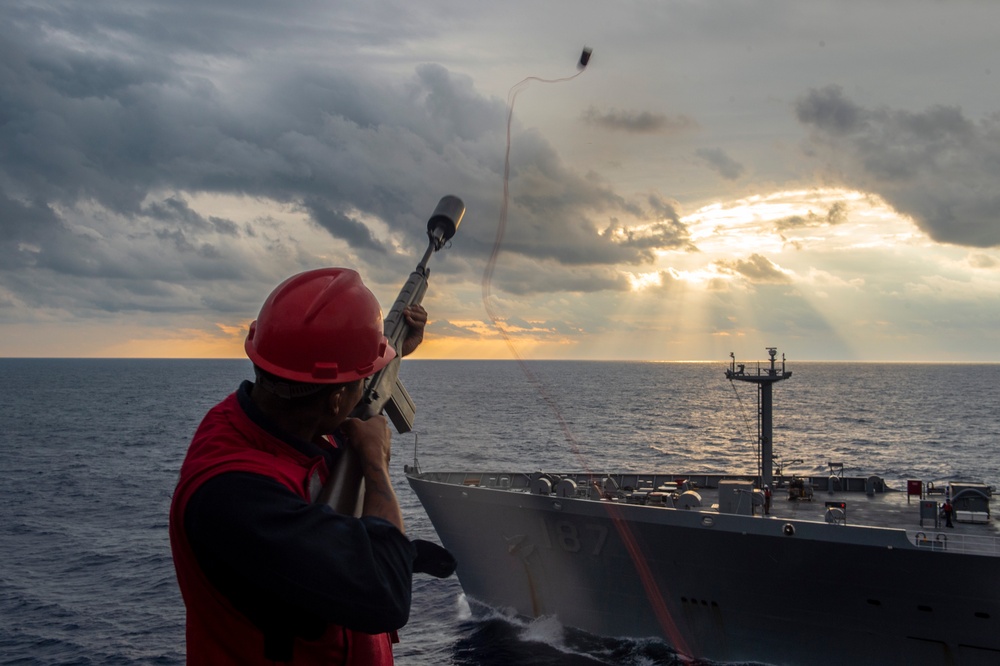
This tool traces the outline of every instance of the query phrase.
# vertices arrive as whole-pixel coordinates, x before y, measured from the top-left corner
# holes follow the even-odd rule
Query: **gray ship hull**
[[[979,554],[966,549],[919,547],[904,530],[771,516],[729,514],[702,508],[690,510],[540,494],[468,481],[469,475],[408,471],[407,476],[442,541],[458,560],[458,577],[469,598],[527,617],[554,616],[563,624],[604,636],[661,638],[686,656],[719,661],[754,661],[775,664],[1000,664],[1000,560],[995,553]]]

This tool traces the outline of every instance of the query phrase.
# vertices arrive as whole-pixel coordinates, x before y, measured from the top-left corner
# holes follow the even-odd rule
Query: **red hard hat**
[[[256,321],[251,323],[244,349],[252,362],[270,374],[291,381],[322,384],[351,382],[371,375],[384,367],[397,355],[383,333],[383,322],[380,307],[374,295],[362,282],[357,271],[341,268],[326,268],[305,272],[288,278],[273,291],[263,305]]]

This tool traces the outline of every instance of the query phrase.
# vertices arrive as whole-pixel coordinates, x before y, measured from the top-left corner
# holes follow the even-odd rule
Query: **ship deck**
[[[765,520],[808,521],[904,530],[910,542],[920,548],[1000,557],[1000,533],[996,520],[990,515],[988,499],[974,507],[981,510],[961,510],[958,505],[950,528],[938,510],[945,499],[945,488],[927,489],[920,495],[887,487],[879,477],[800,478],[801,486],[784,479],[776,481],[768,512],[764,510],[764,495],[749,477],[705,474],[589,474],[430,472],[418,475],[424,479],[456,485],[606,502],[613,502],[707,512],[732,513],[758,517]]]

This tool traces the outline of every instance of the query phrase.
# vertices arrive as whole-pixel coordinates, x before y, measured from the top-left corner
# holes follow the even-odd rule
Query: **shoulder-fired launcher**
[[[384,334],[397,353],[396,357],[384,368],[366,380],[362,398],[352,417],[366,419],[384,412],[399,434],[412,430],[416,407],[398,376],[403,342],[409,333],[409,326],[403,314],[407,307],[421,303],[427,289],[430,270],[426,265],[433,253],[441,249],[454,235],[465,213],[465,205],[457,196],[447,195],[441,199],[427,223],[428,246],[422,258],[399,293],[389,313],[384,320]],[[341,459],[320,494],[319,501],[326,502],[339,513],[358,515],[363,491],[363,481],[359,462],[349,446],[341,455]]]
[[[403,314],[407,307],[421,303],[428,286],[429,269],[427,263],[433,253],[442,248],[454,235],[465,211],[464,203],[457,197],[449,195],[441,199],[427,224],[428,246],[423,257],[401,290],[384,322],[384,334],[397,353],[396,358],[380,371],[367,380],[362,400],[355,415],[361,418],[369,418],[384,411],[399,433],[409,432],[412,428],[415,411],[415,405],[398,377],[403,342],[409,333],[409,327]]]

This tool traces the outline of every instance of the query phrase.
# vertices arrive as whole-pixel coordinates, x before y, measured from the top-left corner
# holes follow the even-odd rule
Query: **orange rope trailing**
[[[492,281],[498,257],[506,229],[508,213],[511,140],[511,129],[514,106],[518,95],[533,81],[544,83],[557,83],[569,81],[582,74],[590,58],[590,49],[585,48],[580,60],[580,71],[571,76],[557,79],[542,79],[538,77],[527,77],[511,88],[508,94],[508,109],[506,133],[506,145],[503,182],[503,195],[495,241],[482,278],[482,300],[487,314],[525,375],[534,386],[557,420],[576,457],[583,463],[578,443],[556,403],[522,358],[509,334],[501,322],[501,318],[492,301]],[[605,508],[637,571],[649,602],[658,622],[682,661],[688,662],[689,649],[670,613],[640,545],[618,506],[610,502],[604,502]]]
[[[678,653],[678,657],[682,662],[689,663],[690,648],[673,619],[668,609],[641,547],[632,531],[619,506],[609,501],[604,503],[605,509],[613,523],[638,573],[648,600],[658,622],[673,647]]]
[[[533,81],[544,83],[557,83],[569,81],[583,73],[583,68],[591,55],[586,48],[581,58],[581,70],[572,76],[556,79],[544,79],[537,77],[527,77],[511,88],[508,94],[508,110],[506,130],[506,145],[503,184],[503,196],[495,241],[482,278],[482,298],[485,310],[513,356],[517,361],[523,372],[555,415],[567,440],[571,442],[574,452],[579,458],[579,450],[568,424],[562,416],[551,396],[523,360],[510,336],[501,321],[501,317],[492,303],[492,280],[506,228],[508,211],[511,138],[511,129],[514,106],[518,94]]]
[[[499,219],[495,241],[482,278],[482,297],[485,309],[492,322],[501,334],[512,354],[520,361],[520,356],[503,326],[499,322],[499,316],[491,302],[491,283],[500,249],[502,244],[506,229],[508,210],[511,137],[511,128],[514,106],[518,94],[529,85],[531,81],[537,81],[541,83],[557,83],[569,81],[579,76],[584,69],[571,76],[557,79],[543,79],[536,77],[527,77],[511,88],[508,94],[508,110],[506,130],[506,145],[503,182],[503,194]]]

